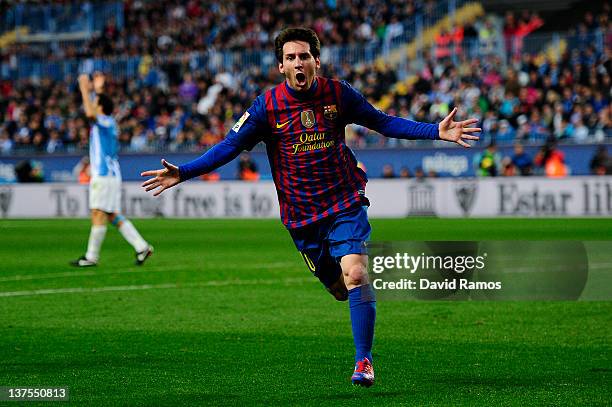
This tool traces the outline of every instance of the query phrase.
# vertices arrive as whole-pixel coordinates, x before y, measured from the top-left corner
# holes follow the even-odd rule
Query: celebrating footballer
[[[367,215],[366,174],[359,168],[352,152],[345,144],[345,126],[353,122],[392,138],[442,140],[469,147],[467,140],[478,140],[477,118],[454,122],[457,107],[439,124],[422,123],[388,115],[375,108],[357,91],[346,82],[317,76],[320,65],[320,42],[314,31],[304,28],[290,28],[282,31],[274,41],[279,70],[285,77],[285,81],[260,95],[229,132],[226,138],[197,159],[180,166],[162,160],[163,169],[143,171],[141,176],[150,177],[142,186],[157,195],[181,182],[212,171],[234,159],[244,150],[251,150],[259,141],[265,144],[280,205],[281,219],[310,270],[338,301],[348,301],[355,349],[355,368],[351,379],[354,384],[369,387],[374,383],[372,351],[376,313],[376,299],[368,278],[368,260],[366,246],[371,230]]]

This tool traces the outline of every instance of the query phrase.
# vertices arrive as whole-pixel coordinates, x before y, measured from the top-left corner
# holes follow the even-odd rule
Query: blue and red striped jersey
[[[365,197],[366,175],[357,165],[357,160],[345,143],[345,126],[350,123],[360,124],[389,137],[417,139],[437,139],[439,125],[416,122],[388,115],[376,109],[358,92],[345,82],[318,77],[307,92],[299,92],[292,89],[284,82],[260,95],[234,126],[225,139],[196,160],[179,167],[181,181],[211,171],[232,160],[244,149],[249,150],[261,140],[265,143],[280,206],[281,218],[285,226],[290,229],[299,228],[351,207],[363,204]]]

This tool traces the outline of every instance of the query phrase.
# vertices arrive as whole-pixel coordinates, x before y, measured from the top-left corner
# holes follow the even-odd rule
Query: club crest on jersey
[[[315,124],[315,116],[313,111],[311,110],[301,111],[301,122],[304,127],[308,128],[312,128]]]
[[[328,120],[335,120],[337,117],[337,107],[334,103],[333,105],[325,105],[324,108],[324,117]]]

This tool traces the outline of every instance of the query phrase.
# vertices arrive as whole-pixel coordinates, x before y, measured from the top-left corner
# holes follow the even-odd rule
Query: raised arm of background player
[[[250,149],[261,140],[261,135],[267,131],[267,123],[264,97],[260,95],[239,121],[228,134],[224,140],[213,147],[200,157],[179,167],[162,159],[163,168],[158,170],[150,170],[142,172],[141,176],[152,177],[142,184],[146,191],[156,190],[153,195],[157,196],[167,189],[181,182],[216,169],[236,158],[245,149]],[[343,80],[342,85],[342,106],[346,112],[343,122],[360,124],[389,137],[403,139],[438,139],[456,143],[464,147],[471,147],[463,140],[479,140],[470,133],[482,131],[478,127],[468,127],[478,122],[477,118],[458,122],[453,121],[457,108],[438,124],[422,123],[388,115],[375,108],[358,92]]]
[[[79,87],[81,94],[85,113],[88,118],[94,120],[97,118],[98,113],[94,104],[90,97],[90,93],[92,89],[92,83],[89,78],[89,74],[80,74],[78,80]],[[95,72],[93,78],[93,89],[96,94],[101,94],[103,91],[105,80],[104,74],[100,72]]]

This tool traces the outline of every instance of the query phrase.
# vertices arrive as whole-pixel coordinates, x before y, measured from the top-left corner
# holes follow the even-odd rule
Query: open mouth
[[[299,85],[304,85],[306,82],[306,76],[304,73],[300,72],[299,72],[297,73],[296,74],[296,80]]]

